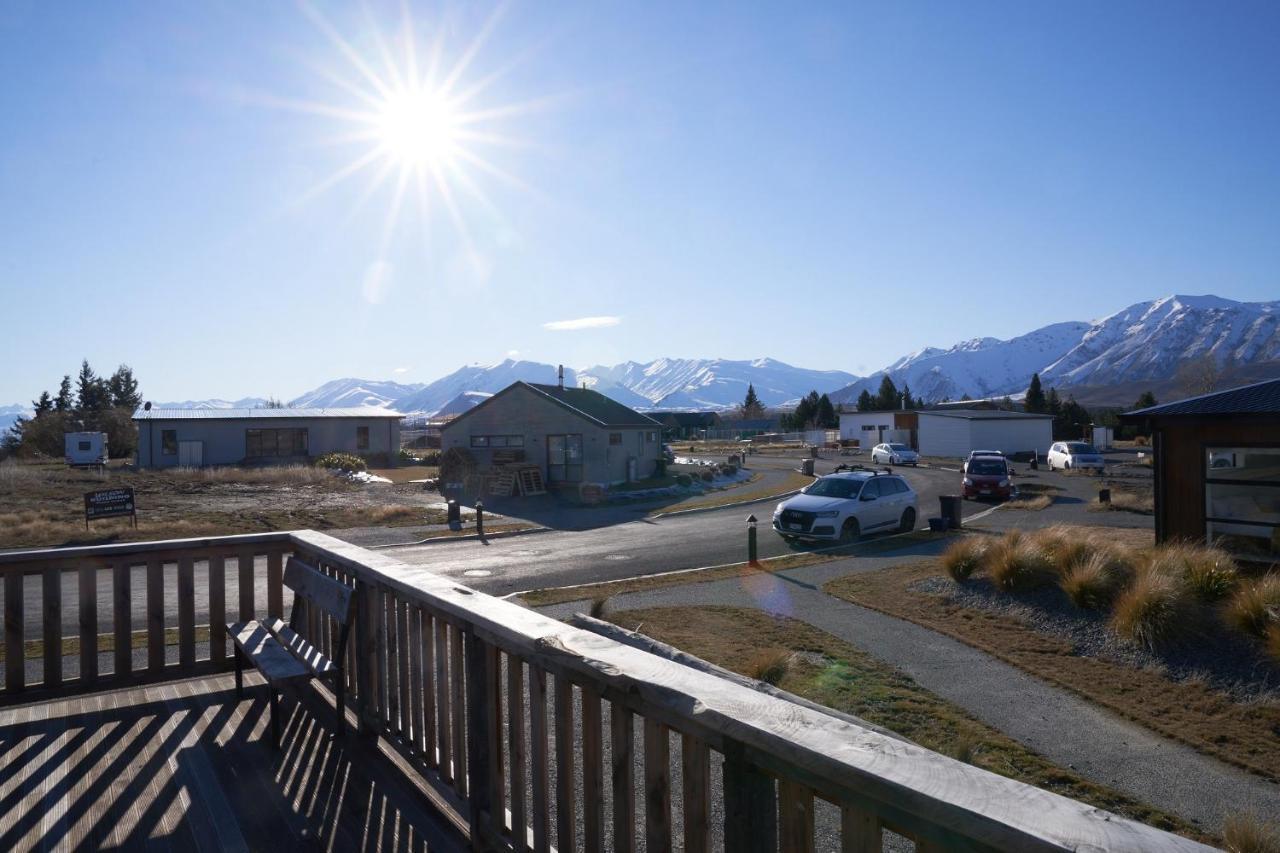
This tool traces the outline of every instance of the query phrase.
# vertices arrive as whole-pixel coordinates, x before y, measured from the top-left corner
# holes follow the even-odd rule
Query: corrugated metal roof
[[[600,393],[590,389],[533,383],[524,383],[541,394],[553,399],[603,426],[635,426],[654,427],[659,425],[656,421]]]
[[[1130,412],[1122,416],[1126,419],[1139,419],[1147,417],[1214,415],[1280,414],[1280,379],[1274,379],[1235,388],[1189,398],[1182,400]]]
[[[972,420],[1027,420],[1052,419],[1052,415],[1046,414],[1007,411],[999,410],[961,409],[959,410],[928,410],[918,412],[922,416],[932,416],[958,418]]]
[[[166,409],[154,408],[147,410],[140,408],[133,415],[133,420],[226,420],[292,418],[402,418],[403,414],[389,409],[372,407],[354,407],[349,408],[272,408],[234,409]]]

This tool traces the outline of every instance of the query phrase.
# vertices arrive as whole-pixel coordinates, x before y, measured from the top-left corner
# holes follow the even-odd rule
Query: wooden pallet
[[[525,496],[543,495],[547,493],[540,468],[531,465],[519,469],[517,473],[520,493]]]
[[[516,484],[516,473],[508,468],[502,468],[497,471],[495,475],[491,477],[489,485],[488,493],[493,496],[509,496],[513,495]]]

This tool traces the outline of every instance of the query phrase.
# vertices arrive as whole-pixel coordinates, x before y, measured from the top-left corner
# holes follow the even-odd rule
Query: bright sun
[[[453,161],[458,153],[461,140],[459,114],[454,104],[440,94],[422,89],[412,89],[391,94],[381,106],[376,123],[379,141],[391,156],[402,164],[419,168],[438,168]]]

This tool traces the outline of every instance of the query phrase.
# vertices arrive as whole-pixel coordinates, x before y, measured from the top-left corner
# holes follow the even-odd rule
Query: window
[[[169,429],[161,431],[162,455],[176,455],[178,451],[178,446],[176,430]]]
[[[862,499],[877,498],[881,496],[880,483],[878,479],[872,479],[867,481],[863,488],[860,496]]]
[[[618,446],[622,444],[622,434],[617,432],[609,433],[609,446]]]
[[[657,431],[649,431],[646,433],[645,440],[648,442],[657,442]]]
[[[91,443],[86,440],[79,440],[78,443],[78,450],[86,452],[91,450]]]
[[[1206,535],[1210,544],[1218,545],[1241,555],[1273,560],[1280,556],[1280,446],[1260,447],[1208,448],[1206,456],[1205,496]]]
[[[583,478],[583,443],[581,434],[570,434],[566,435],[547,435],[548,480],[558,482],[580,482]]]
[[[357,450],[365,450],[369,449],[369,426],[358,426],[356,429]]]
[[[473,435],[470,439],[471,448],[522,448],[524,444],[524,435]]]
[[[246,440],[246,459],[266,459],[308,455],[308,429],[281,428],[279,429],[249,429],[245,430]]]

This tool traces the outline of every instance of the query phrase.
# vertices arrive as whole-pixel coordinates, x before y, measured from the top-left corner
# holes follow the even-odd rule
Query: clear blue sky
[[[639,3],[549,3],[410,5],[420,71],[438,38],[440,82],[485,32],[450,93],[474,93],[446,121],[480,133],[450,142],[456,174],[440,158],[457,216],[428,179],[424,216],[406,158],[390,154],[388,179],[374,185],[383,159],[316,193],[325,178],[366,155],[380,140],[353,140],[352,110],[379,111],[356,94],[375,89],[351,56],[384,81],[408,67],[400,4],[197,3],[89,3],[70,8],[12,0],[0,6],[0,403],[29,400],[87,357],[100,370],[130,362],[151,400],[296,394],[339,375],[426,382],[467,363],[519,357],[580,366],[662,356],[774,357],[805,366],[870,372],[912,349],[983,335],[1008,337],[1056,320],[1096,318],[1132,303],[1178,291],[1252,300],[1280,299],[1280,5],[1273,3]],[[618,318],[614,326],[553,331],[543,324],[589,317]],[[400,168],[411,178],[394,218]]]

